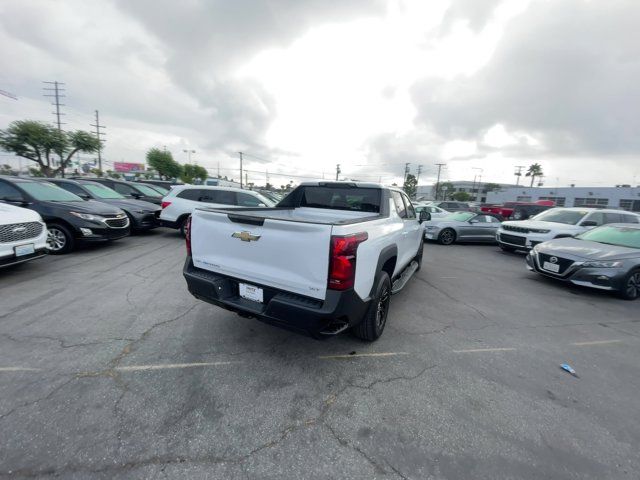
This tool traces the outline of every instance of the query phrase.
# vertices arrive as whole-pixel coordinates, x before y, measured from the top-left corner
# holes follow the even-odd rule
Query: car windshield
[[[37,200],[42,201],[60,201],[83,202],[83,199],[78,196],[50,183],[40,182],[21,182],[19,186],[30,195]]]
[[[531,218],[531,220],[542,221],[565,224],[575,225],[583,219],[589,212],[584,210],[551,209],[543,212]]]
[[[155,185],[149,185],[148,187],[153,189],[154,190],[155,190],[164,196],[168,194],[169,192],[169,190],[163,187]]]
[[[640,228],[619,226],[606,225],[587,231],[575,237],[581,240],[584,240],[613,245],[640,249]]]
[[[97,184],[84,184],[83,187],[96,197],[103,199],[121,199],[125,198],[124,196],[112,189],[103,185]]]
[[[443,220],[460,221],[464,222],[468,221],[475,216],[476,216],[476,214],[472,212],[456,212],[448,215],[443,218]]]
[[[143,194],[150,197],[161,197],[162,195],[157,191],[145,185],[135,185],[135,189],[139,191]]]

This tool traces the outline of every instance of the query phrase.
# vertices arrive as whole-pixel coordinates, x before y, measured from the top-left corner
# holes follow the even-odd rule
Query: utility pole
[[[438,168],[437,176],[436,189],[435,196],[435,200],[438,200],[438,196],[440,188],[440,182],[441,168],[447,165],[444,163],[437,163],[439,164],[435,164]]]
[[[269,185],[269,178],[268,169],[266,169],[265,172],[265,188],[266,190],[268,183]]]
[[[103,140],[101,140],[101,135],[107,135],[100,130],[107,127],[100,125],[99,116],[99,111],[95,109],[95,124],[89,124],[96,128],[95,134],[97,138],[99,143],[98,152],[98,167],[102,172],[102,164],[101,153]]]
[[[249,173],[245,172],[245,185],[248,186],[248,174]]]
[[[517,176],[517,181],[516,186],[519,186],[519,182],[522,175],[522,169],[526,167],[522,165],[517,165],[515,168],[517,169],[515,173],[516,178]]]
[[[46,85],[53,85],[53,87],[43,87],[45,97],[51,97],[55,100],[50,104],[55,106],[55,112],[50,112],[56,116],[56,123],[58,131],[62,132],[61,124],[63,124],[61,121],[61,116],[65,114],[61,112],[60,107],[65,105],[60,103],[60,98],[65,97],[61,92],[65,92],[65,89],[61,87],[65,84],[60,82],[54,81],[55,82],[42,81]],[[63,159],[61,153],[59,156],[60,165],[62,165]],[[62,170],[62,175],[64,178],[64,167]]]
[[[338,181],[339,177],[340,172],[341,174],[340,164],[337,164],[336,167],[336,181]]]
[[[243,152],[237,152],[239,153],[240,165],[240,188],[243,188],[243,181],[242,177],[243,173],[243,165],[242,167],[243,161]]]
[[[183,149],[183,152],[186,153],[187,153],[188,159],[188,164],[192,164],[191,155],[196,153],[196,151],[191,149]]]
[[[404,177],[403,185],[406,184],[407,178],[408,175],[410,170],[409,167],[410,163],[406,162],[408,163],[405,163]]]
[[[220,163],[218,160],[217,165],[217,177],[219,180],[220,176]]]

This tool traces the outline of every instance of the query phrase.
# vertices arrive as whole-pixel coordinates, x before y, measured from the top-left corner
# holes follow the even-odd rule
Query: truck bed
[[[352,211],[342,211],[333,209],[313,208],[308,207],[288,208],[273,207],[271,208],[211,208],[201,207],[197,210],[212,212],[225,213],[237,217],[250,217],[254,219],[267,219],[328,225],[344,225],[375,220],[381,218],[380,214],[370,212]]]

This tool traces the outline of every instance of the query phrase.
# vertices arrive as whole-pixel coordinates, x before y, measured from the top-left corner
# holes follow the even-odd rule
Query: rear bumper
[[[370,304],[370,300],[362,300],[353,290],[339,291],[328,290],[324,301],[303,296],[261,285],[251,284],[264,289],[264,302],[260,303],[245,299],[239,296],[238,284],[241,280],[194,267],[190,257],[187,257],[183,272],[189,291],[194,297],[225,309],[256,318],[261,321],[290,330],[316,335],[331,331],[335,324],[357,325],[362,320]]]

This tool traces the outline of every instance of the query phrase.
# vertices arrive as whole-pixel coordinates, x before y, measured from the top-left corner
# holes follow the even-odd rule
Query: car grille
[[[128,226],[129,222],[128,217],[124,216],[125,217],[107,218],[106,217],[105,222],[109,227],[116,228],[123,228],[127,226]]]
[[[572,260],[559,257],[551,255],[539,253],[538,256],[539,260],[539,264],[542,268],[545,262],[555,263],[555,264],[559,265],[559,271],[556,273],[561,276],[567,269],[573,265],[574,261]],[[552,257],[556,258],[556,262],[551,262]],[[550,273],[555,273],[554,271]]]
[[[516,236],[502,233],[501,235],[500,233],[500,240],[505,243],[522,246],[526,246],[526,238],[524,237]]]
[[[27,223],[20,223],[5,225],[0,225],[0,243],[7,243],[30,239],[38,237],[42,233],[44,226],[40,222],[29,222]]]
[[[522,233],[531,233],[530,229],[522,227],[509,225],[503,225],[502,227],[504,230]]]

